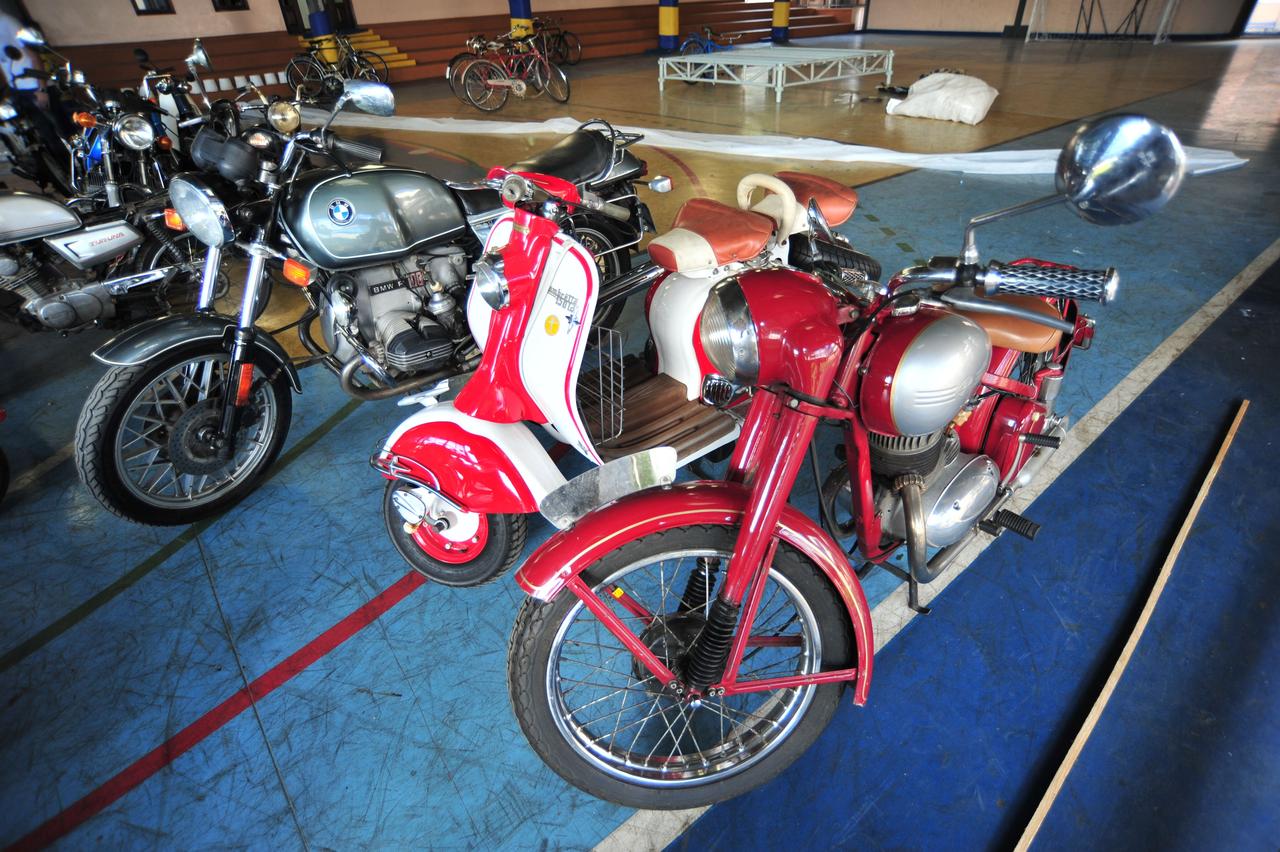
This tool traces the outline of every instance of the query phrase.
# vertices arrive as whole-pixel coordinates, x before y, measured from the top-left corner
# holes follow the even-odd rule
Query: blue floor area
[[[865,709],[845,705],[815,747],[769,786],[708,811],[672,848],[909,848],[946,849],[1013,848],[1124,643],[1240,399],[1252,405],[1132,663],[1035,842],[1035,849],[1270,849],[1280,835],[1280,716],[1275,669],[1280,647],[1275,611],[1280,602],[1280,492],[1275,487],[1275,436],[1280,429],[1280,390],[1271,367],[1280,355],[1280,271],[1278,264],[1137,399],[1034,505],[1030,514],[1047,524],[1034,543],[1003,535],[949,589],[928,618],[917,619],[876,658],[876,683]],[[778,820],[778,813],[804,813],[803,818]]]
[[[406,570],[380,527],[380,481],[366,466],[367,449],[407,413],[389,402],[351,407],[330,375],[306,371],[285,457],[260,491],[216,521],[186,530],[141,528],[110,517],[81,489],[70,461],[57,465],[0,507],[0,842],[11,843],[98,786],[402,577]],[[1166,397],[1137,428],[1113,429],[1036,504],[1033,516],[1058,518],[1032,546],[1004,540],[946,593],[936,615],[909,628],[879,659],[869,707],[844,709],[805,762],[750,798],[711,810],[691,833],[687,845],[758,841],[771,836],[759,823],[788,803],[814,815],[774,839],[818,845],[984,847],[1010,832],[1102,665],[1099,651],[1117,638],[1215,436],[1220,402],[1240,389],[1225,383],[1267,374],[1229,360],[1215,389]],[[590,848],[631,814],[570,788],[540,763],[521,737],[505,696],[505,640],[522,596],[508,579],[474,590],[425,587],[78,829],[63,846],[319,848],[446,846]],[[1280,233],[1280,157],[1271,143],[1236,150],[1253,161],[1241,171],[1191,181],[1163,217],[1129,229],[1089,229],[1064,210],[1044,212],[979,232],[986,257],[1009,259],[1027,254],[1123,270],[1121,301],[1100,311],[1096,347],[1075,357],[1061,403],[1079,417]],[[1111,749],[1086,776],[1164,762],[1198,778],[1182,796],[1229,789],[1241,770],[1196,761],[1249,753],[1233,719],[1255,718],[1255,728],[1276,733],[1250,658],[1277,660],[1263,609],[1251,638],[1231,642],[1216,630],[1245,617],[1227,605],[1185,635],[1166,639],[1180,676],[1215,678],[1214,659],[1238,674],[1190,714],[1196,726],[1179,739],[1138,714],[1189,694],[1166,678],[1164,694],[1120,695],[1112,711],[1133,722],[1113,734],[1100,727],[1095,745]],[[890,269],[958,250],[963,217],[1042,194],[1046,182],[917,172],[867,186],[847,234]],[[100,372],[86,360],[94,338],[8,339],[0,350],[0,398],[9,415],[0,433],[18,476],[68,445],[81,403]],[[1213,500],[1245,498],[1203,516],[1222,527],[1198,558],[1214,568],[1190,577],[1219,592],[1250,565],[1260,590],[1275,526],[1249,499],[1267,497],[1265,463],[1225,472]],[[1097,831],[1125,831],[1122,793],[1094,789],[1076,776],[1046,829],[1045,842],[1066,846]],[[1212,85],[1153,99],[1141,108],[1173,124],[1192,145]],[[1242,434],[1232,464],[1270,458],[1264,431]],[[1012,147],[1048,147],[1066,139],[1066,127],[1016,142]],[[1010,692],[1004,678],[1038,671],[1033,687]],[[895,585],[879,571],[867,587],[874,602]],[[812,511],[812,487],[802,479],[794,500]],[[1141,754],[1130,735],[1139,722],[1149,736]],[[1248,794],[1278,797],[1256,777]],[[1213,413],[1208,424],[1184,424],[1197,411]],[[1098,562],[1097,543],[1108,542],[1111,563]],[[534,542],[550,531],[535,518]],[[820,797],[805,778],[827,782]]]

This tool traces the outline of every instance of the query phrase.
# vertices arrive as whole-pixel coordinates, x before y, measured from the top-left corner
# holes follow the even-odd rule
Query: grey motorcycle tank
[[[290,184],[281,209],[282,223],[292,242],[312,263],[326,269],[341,269],[393,261],[423,247],[452,240],[466,229],[466,220],[452,192],[440,181],[428,175],[408,169],[368,166],[349,173],[338,168],[309,171]]]
[[[48,198],[23,192],[0,192],[0,246],[61,234],[77,229],[81,226],[81,220],[75,212]]]

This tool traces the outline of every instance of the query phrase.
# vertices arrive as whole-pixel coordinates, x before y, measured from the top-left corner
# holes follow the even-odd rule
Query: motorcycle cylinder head
[[[892,478],[905,474],[927,475],[935,469],[943,453],[947,429],[921,436],[895,436],[869,433],[868,438],[873,473]]]

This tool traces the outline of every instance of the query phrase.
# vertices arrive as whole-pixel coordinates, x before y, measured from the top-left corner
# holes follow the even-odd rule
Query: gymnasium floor
[[[764,789],[701,814],[638,815],[568,788],[525,745],[505,698],[505,639],[521,596],[508,579],[471,591],[431,587],[406,570],[380,528],[380,481],[365,465],[367,449],[406,413],[390,403],[355,405],[328,375],[306,371],[286,452],[260,491],[220,518],[180,530],[130,526],[102,512],[76,481],[68,446],[80,404],[100,372],[86,356],[106,336],[89,332],[69,339],[0,333],[0,398],[10,417],[0,428],[17,479],[0,517],[0,844],[155,848],[495,848],[680,846],[1005,847],[1021,830],[1131,621],[1239,396],[1255,403],[1131,670],[1041,834],[1039,846],[1274,848],[1280,832],[1280,713],[1275,709],[1277,492],[1274,486],[1280,311],[1280,43],[1012,46],[995,39],[868,37],[866,46],[895,48],[898,81],[937,67],[965,68],[1002,90],[992,114],[979,128],[884,117],[879,103],[851,103],[847,87],[789,91],[778,109],[766,95],[696,86],[657,95],[652,58],[580,65],[571,103],[554,113],[544,102],[513,103],[502,119],[602,116],[647,127],[817,136],[915,151],[1057,147],[1075,118],[1124,107],[1167,121],[1188,144],[1228,148],[1251,160],[1245,169],[1192,180],[1160,218],[1110,231],[1087,226],[1059,208],[989,227],[979,238],[987,258],[1029,255],[1122,269],[1121,300],[1100,310],[1096,345],[1076,357],[1061,401],[1078,424],[1060,457],[1074,460],[1025,513],[1046,526],[1034,545],[1001,538],[946,587],[931,615],[898,632],[902,590],[881,573],[868,580],[881,645],[868,707],[844,706],[812,752]],[[860,209],[843,231],[890,269],[956,250],[967,216],[1044,193],[1046,180],[726,159],[646,148],[651,170],[672,173],[679,190],[653,204],[661,228],[684,198],[701,191],[726,200],[741,173],[799,166],[863,186]],[[381,133],[400,158],[458,177],[548,144],[548,138],[460,136]],[[401,115],[460,115],[438,83],[400,90]],[[802,481],[792,499],[812,509],[812,486]]]

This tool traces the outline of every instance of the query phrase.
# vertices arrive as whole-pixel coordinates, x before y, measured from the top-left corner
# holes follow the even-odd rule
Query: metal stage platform
[[[691,82],[765,87],[774,89],[775,102],[780,102],[784,88],[883,74],[887,85],[891,84],[893,51],[774,47],[748,48],[730,49],[707,54],[659,58],[659,89],[664,92],[667,80]]]

